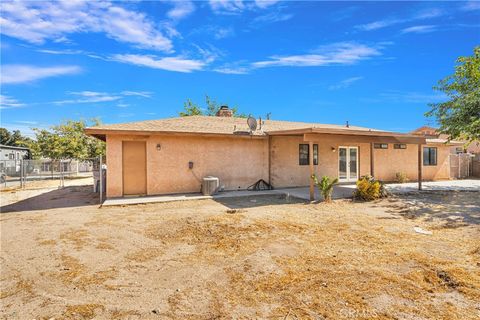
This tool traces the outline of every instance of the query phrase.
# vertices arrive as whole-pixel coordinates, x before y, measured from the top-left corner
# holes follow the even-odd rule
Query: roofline
[[[259,138],[263,139],[267,138],[267,135],[255,135],[247,134],[249,135],[242,134],[228,133],[210,133],[194,132],[172,131],[163,131],[141,130],[133,130],[105,129],[96,129],[92,127],[90,128],[85,128],[84,131],[86,134],[97,138],[104,141],[106,140],[106,135],[121,135],[119,134],[128,135],[146,136],[155,135],[175,135],[202,136],[223,137],[254,138],[258,139]]]
[[[425,139],[425,137],[416,135],[401,133],[384,131],[370,130],[347,129],[335,128],[318,128],[313,127],[309,128],[299,129],[284,130],[272,131],[268,132],[268,135],[290,135],[295,134],[300,135],[308,133],[334,134],[349,135],[374,136],[396,137],[409,138]]]
[[[5,145],[0,145],[0,148],[6,148],[19,150],[23,150],[30,151],[30,149],[26,147],[11,146]]]

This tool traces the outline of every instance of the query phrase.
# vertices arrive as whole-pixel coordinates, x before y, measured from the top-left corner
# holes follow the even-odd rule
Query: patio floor
[[[106,199],[102,206],[112,206],[153,203],[192,200],[207,199],[216,199],[253,196],[266,195],[284,195],[309,201],[309,187],[297,187],[295,188],[285,188],[272,190],[258,191],[225,191],[212,196],[205,196],[199,193],[176,194],[152,196],[117,198]],[[422,182],[423,190],[428,191],[442,190],[461,191],[480,191],[480,179],[467,179],[463,180],[454,180],[427,182]],[[353,184],[341,184],[334,186],[332,197],[334,199],[351,198],[357,185]],[[418,191],[418,184],[414,182],[399,184],[386,184],[387,190],[393,193],[402,193]],[[315,188],[315,199],[321,199],[317,188]]]

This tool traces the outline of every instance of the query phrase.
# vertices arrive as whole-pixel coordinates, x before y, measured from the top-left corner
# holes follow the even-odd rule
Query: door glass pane
[[[349,150],[350,160],[349,158],[350,164],[350,179],[356,179],[358,178],[357,167],[357,149],[355,148],[350,148]]]
[[[344,148],[339,148],[339,179],[346,179],[347,177],[347,150]]]

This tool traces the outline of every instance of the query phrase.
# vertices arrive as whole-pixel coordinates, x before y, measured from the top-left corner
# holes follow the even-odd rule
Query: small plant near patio
[[[406,173],[402,172],[397,172],[396,175],[396,179],[395,177],[396,182],[401,183],[405,183],[409,181],[408,177],[407,177]]]
[[[319,181],[316,175],[314,173],[311,177],[318,188],[320,193],[322,196],[325,202],[331,202],[332,198],[332,194],[334,185],[338,182],[338,178],[333,179],[333,181],[330,177],[326,176],[323,176],[321,180]]]
[[[354,198],[366,201],[370,201],[378,199],[387,196],[387,193],[382,183],[371,176],[367,175],[363,176],[356,182],[357,188],[354,193]]]

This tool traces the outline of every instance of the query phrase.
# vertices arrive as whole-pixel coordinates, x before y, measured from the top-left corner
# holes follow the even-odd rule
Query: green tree
[[[434,103],[430,104],[432,109],[425,114],[430,117],[435,117],[440,125],[439,131],[448,135],[450,139],[462,139],[470,143],[476,140],[480,140],[480,46],[475,47],[473,56],[464,56],[457,59],[454,74],[448,76],[438,82],[438,85],[434,87],[435,90],[442,91],[448,97],[448,101],[439,103]]]
[[[8,129],[4,128],[0,128],[0,144],[11,146],[25,146],[25,144],[32,141],[30,138],[23,136],[19,130],[13,130],[11,133]]]
[[[203,115],[203,113],[201,109],[198,105],[194,103],[189,99],[186,99],[188,100],[184,102],[184,110],[180,112],[179,113],[179,114],[181,117],[198,115]]]
[[[211,116],[215,116],[222,105],[226,105],[217,103],[215,99],[211,99],[207,94],[205,97],[206,108],[202,108],[197,104],[188,99],[184,103],[184,110],[178,113],[181,117],[199,115]],[[237,107],[233,107],[231,109],[234,117],[246,118],[248,116],[243,113],[239,113]]]
[[[49,158],[54,160],[65,159],[76,159],[83,160],[105,154],[105,143],[95,138],[88,136],[84,133],[84,129],[88,126],[94,126],[100,124],[99,120],[93,119],[90,123],[83,120],[77,121],[69,120],[58,125],[52,126],[50,130],[34,128],[36,136],[36,141],[29,146],[31,148],[32,154],[36,158],[40,157]]]
[[[0,144],[5,145],[9,145],[9,144],[11,140],[11,135],[10,131],[5,128],[0,128]]]

